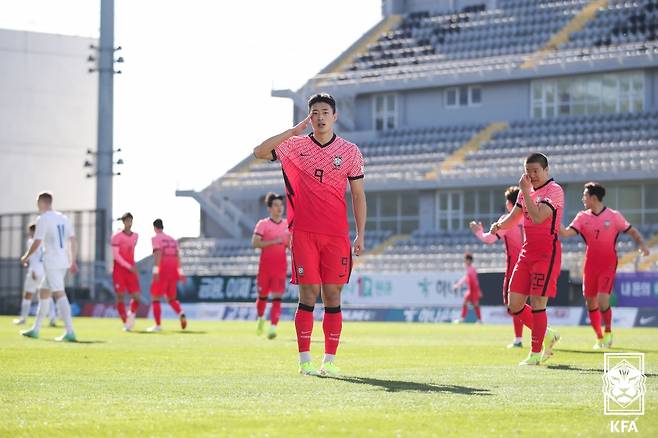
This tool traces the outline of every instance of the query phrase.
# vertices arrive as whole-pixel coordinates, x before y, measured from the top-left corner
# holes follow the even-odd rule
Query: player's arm
[[[498,240],[500,240],[498,236],[489,232],[483,234],[483,226],[481,222],[471,221],[469,225],[470,229],[479,240],[486,244],[492,244]]]
[[[71,263],[70,269],[69,267],[70,272],[74,274],[78,272],[77,257],[78,246],[77,243],[77,239],[75,235],[71,235],[69,238],[69,251]]]
[[[32,243],[31,245],[26,252],[21,258],[21,263],[25,266],[27,266],[30,257],[35,253],[42,241],[41,239],[37,239],[35,238]]]
[[[271,160],[273,156],[272,152],[282,143],[286,140],[291,137],[300,135],[304,133],[311,118],[311,113],[306,118],[292,128],[285,131],[266,140],[254,149],[253,154],[256,158]]]
[[[279,237],[275,239],[271,240],[262,240],[261,236],[257,234],[253,234],[252,237],[252,247],[255,248],[263,248],[275,245],[282,244],[283,242],[283,238]]]
[[[182,271],[182,266],[180,256],[180,252],[178,246],[176,248],[177,254],[176,252],[177,268],[177,272],[179,277],[179,281],[185,283],[187,278],[183,270]]]
[[[353,211],[356,227],[356,232],[357,234],[354,243],[354,256],[360,256],[365,249],[364,239],[365,233],[365,226],[367,214],[367,205],[363,178],[357,179],[349,179],[350,183]]]
[[[503,219],[493,223],[490,228],[489,233],[495,235],[498,231],[502,230],[506,230],[511,228],[516,225],[521,221],[522,217],[522,210],[519,205],[515,205],[511,212],[508,213]]]
[[[118,245],[113,245],[112,247],[113,257],[114,261],[125,268],[132,271],[134,270],[132,265],[123,258],[120,253],[120,249]]]
[[[650,253],[650,251],[643,239],[642,235],[638,230],[631,226],[626,232],[626,233],[630,235],[635,242],[638,248],[638,252],[647,257]]]
[[[465,275],[453,285],[453,290],[455,290],[466,284],[468,275]]]
[[[157,248],[153,248],[153,267],[152,272],[154,281],[158,281],[159,279],[159,273],[161,258],[161,249]]]
[[[574,228],[570,224],[569,226],[565,228],[563,224],[560,224],[559,235],[560,237],[564,238],[573,237],[579,234],[579,232]]]

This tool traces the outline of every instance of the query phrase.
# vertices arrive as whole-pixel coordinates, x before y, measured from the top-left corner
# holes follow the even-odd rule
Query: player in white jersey
[[[73,329],[70,304],[66,295],[64,285],[67,272],[76,273],[78,269],[76,262],[77,244],[73,229],[67,217],[52,208],[52,195],[46,191],[38,195],[37,202],[38,208],[41,215],[37,218],[34,240],[31,246],[21,259],[22,264],[27,263],[30,258],[38,249],[43,242],[44,248],[44,276],[42,281],[36,319],[32,329],[20,332],[25,337],[38,338],[42,322],[48,313],[51,294],[54,296],[60,317],[64,322],[66,329],[65,334],[54,339],[58,341],[76,342],[76,338]]]
[[[14,324],[19,325],[25,324],[28,315],[31,307],[32,300],[38,289],[43,278],[44,273],[43,262],[43,248],[41,245],[38,250],[30,257],[27,267],[28,269],[24,283],[23,296],[19,318],[14,320]],[[32,246],[36,225],[31,223],[28,228],[29,239],[27,241],[27,247],[28,249]],[[54,302],[52,302],[50,308],[49,317],[51,326],[56,326],[56,318]]]

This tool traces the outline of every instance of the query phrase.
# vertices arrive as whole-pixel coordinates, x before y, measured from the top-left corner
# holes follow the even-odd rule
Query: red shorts
[[[585,267],[583,274],[583,295],[586,297],[596,297],[600,293],[611,294],[614,284],[617,266],[616,262],[612,263],[613,264],[607,263],[591,268]]]
[[[557,293],[557,280],[560,274],[561,262],[561,244],[557,239],[549,250],[529,248],[522,250],[511,277],[509,288],[509,292],[519,293],[524,295],[535,296],[543,296],[551,298],[555,297]]]
[[[258,291],[259,296],[263,296],[269,294],[270,292],[277,293],[284,293],[286,286],[286,281],[285,270],[282,276],[280,271],[276,274],[264,272],[259,272],[257,277],[257,281]]]
[[[292,284],[345,284],[349,281],[352,265],[351,244],[348,237],[335,236],[294,230],[292,234],[292,243],[291,247],[292,257]]]
[[[126,269],[120,268],[115,268],[113,272],[113,282],[116,293],[136,293],[140,291],[139,279],[137,274]]]
[[[153,281],[151,287],[151,296],[160,298],[164,296],[169,300],[173,300],[176,299],[177,289],[177,278],[164,278],[160,277],[159,281]]]
[[[472,291],[467,291],[464,297],[464,302],[465,302],[469,301],[475,304],[475,303],[479,302],[480,298],[480,291],[476,291],[470,292]]]

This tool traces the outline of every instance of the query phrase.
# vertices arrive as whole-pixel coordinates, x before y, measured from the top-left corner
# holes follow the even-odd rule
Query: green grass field
[[[0,320],[0,436],[317,436],[554,436],[600,436],[609,434],[610,418],[603,415],[602,379],[603,353],[592,352],[593,336],[588,327],[562,329],[563,340],[547,367],[517,367],[527,350],[508,350],[504,347],[511,338],[511,327],[437,324],[345,323],[337,362],[345,376],[339,379],[298,376],[293,323],[282,323],[280,337],[273,341],[255,336],[255,322],[191,322],[187,333],[178,332],[176,321],[164,321],[165,333],[123,333],[117,320],[77,318],[75,322],[80,344],[60,344],[50,340],[63,329],[43,328],[40,340],[22,338],[8,316]],[[658,329],[620,329],[615,332],[616,351],[645,351],[647,381],[646,414],[636,422],[641,436],[658,436]],[[319,362],[323,348],[321,325],[315,325],[313,355]],[[145,328],[148,323],[138,319],[136,330]]]

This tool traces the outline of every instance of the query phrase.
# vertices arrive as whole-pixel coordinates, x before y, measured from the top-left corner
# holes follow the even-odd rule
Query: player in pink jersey
[[[162,298],[166,298],[171,307],[179,316],[181,328],[184,330],[188,324],[185,315],[177,298],[177,284],[178,280],[185,281],[185,277],[180,267],[180,261],[177,241],[173,238],[163,232],[163,221],[157,218],[153,223],[155,235],[152,239],[153,255],[153,277],[151,289],[151,293],[153,308],[153,314],[156,325],[146,330],[153,332],[161,331],[161,302]]]
[[[350,244],[345,195],[348,180],[350,185],[357,234],[354,244],[354,255],[359,256],[364,250],[364,237],[367,207],[363,183],[364,171],[363,157],[357,146],[336,135],[332,129],[337,119],[336,103],[333,97],[323,92],[310,97],[308,117],[294,127],[265,141],[253,150],[256,158],[280,160],[287,194],[288,225],[292,233],[292,282],[299,285],[299,304],[295,317],[301,373],[305,375],[338,375],[339,371],[334,362],[342,328],[341,293],[343,285],[349,281],[352,265],[352,253]],[[320,293],[324,304],[323,330],[325,337],[325,352],[322,367],[318,370],[312,365],[310,351],[314,307]],[[313,133],[303,136],[309,121],[312,125]]]
[[[456,323],[463,323],[467,315],[469,302],[472,305],[476,315],[477,323],[482,323],[479,302],[481,295],[481,291],[476,270],[473,266],[473,254],[467,253],[464,257],[464,263],[466,270],[466,274],[458,281],[453,285],[453,289],[455,290],[465,285],[467,286],[467,291],[464,297],[462,308],[461,318],[454,321]]]
[[[582,200],[585,210],[578,213],[572,222],[567,228],[561,227],[560,233],[561,237],[570,237],[580,234],[586,245],[585,260],[583,270],[583,294],[585,298],[589,314],[590,323],[597,337],[594,349],[608,348],[612,346],[612,311],[609,299],[613,288],[617,265],[616,243],[620,233],[629,233],[638,246],[641,254],[649,255],[649,251],[639,232],[629,224],[621,213],[606,207],[603,203],[605,188],[600,184],[593,182],[585,183]],[[601,329],[601,321],[602,317],[605,325],[605,337]]]
[[[490,233],[495,234],[502,230],[510,229],[522,221],[525,235],[525,240],[510,280],[508,310],[512,315],[518,316],[532,331],[532,345],[530,355],[518,365],[538,365],[551,357],[553,347],[560,339],[560,335],[548,326],[546,311],[548,298],[557,296],[557,282],[561,265],[561,244],[558,238],[560,224],[564,206],[564,190],[549,175],[548,157],[540,153],[532,153],[525,160],[525,172],[518,181],[521,192],[518,196],[517,203],[510,213],[501,220],[491,225]],[[526,303],[529,297],[531,306]]]
[[[511,276],[522,247],[524,237],[522,224],[518,224],[510,229],[502,230],[495,234],[488,233],[483,233],[483,225],[479,222],[471,222],[469,226],[478,239],[487,244],[492,244],[502,239],[505,245],[506,261],[506,268],[502,292],[504,305],[508,306],[508,287]],[[513,322],[515,337],[514,341],[506,347],[510,348],[522,348],[523,321],[517,317],[513,316]],[[505,193],[507,213],[511,212],[516,204],[520,189],[515,186],[510,186]],[[499,218],[499,221],[504,219],[505,214]]]
[[[124,228],[113,235],[111,241],[113,256],[113,282],[115,289],[117,301],[117,310],[121,319],[124,324],[124,330],[129,331],[133,328],[135,321],[136,314],[140,300],[140,288],[138,274],[138,270],[135,262],[134,253],[138,238],[138,234],[131,231],[133,220],[132,214],[128,212],[122,215],[120,219],[123,222]],[[130,306],[130,311],[126,313],[125,296],[127,294],[131,295]]]
[[[282,217],[284,210],[283,204],[284,196],[269,192],[264,198],[270,215],[257,223],[252,238],[252,247],[261,249],[257,279],[258,293],[256,304],[258,317],[257,334],[262,335],[264,327],[264,317],[268,296],[272,295],[272,303],[270,313],[271,326],[267,337],[273,340],[276,336],[276,328],[280,317],[282,297],[285,291],[287,270],[286,249],[289,245],[290,237],[287,221]]]

